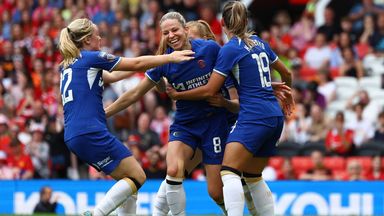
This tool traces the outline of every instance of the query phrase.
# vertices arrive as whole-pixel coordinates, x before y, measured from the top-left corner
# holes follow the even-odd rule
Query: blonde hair
[[[204,39],[211,40],[215,40],[215,35],[212,31],[212,30],[207,22],[203,20],[198,20],[196,21],[189,21],[186,25],[187,28],[196,27],[198,31],[200,37]]]
[[[162,16],[159,23],[161,25],[165,20],[174,19],[178,21],[182,26],[184,28],[186,27],[186,23],[185,19],[180,13],[176,12],[169,12]],[[167,47],[167,43],[164,39],[162,35],[161,38],[160,43],[158,49],[156,53],[158,55],[164,54],[168,46]]]
[[[81,19],[77,19],[73,21],[66,27],[62,29],[60,35],[59,39],[58,48],[60,52],[63,57],[63,61],[59,64],[64,67],[62,68],[67,68],[80,54],[80,50],[82,47],[82,41],[88,36],[92,35],[94,28],[95,24],[92,23],[92,21],[86,18]]]
[[[246,6],[242,3],[237,1],[233,1],[226,3],[223,9],[223,16],[224,24],[228,31],[232,33],[243,40],[247,46],[251,48],[256,45],[254,41],[249,38],[252,34],[254,32],[247,32],[248,19],[247,17],[248,15]]]

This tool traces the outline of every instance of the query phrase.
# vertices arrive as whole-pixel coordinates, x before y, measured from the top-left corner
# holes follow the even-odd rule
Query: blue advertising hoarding
[[[297,181],[277,181],[268,183],[274,195],[276,215],[384,215],[384,182],[369,182],[365,181],[355,182],[343,182],[339,181],[319,182]],[[114,181],[80,181],[58,180],[44,181],[33,180],[29,181],[0,181],[0,214],[31,214],[39,198],[39,191],[41,187],[47,185],[53,188],[54,192],[53,196],[59,197],[57,213],[72,215],[78,214],[93,207],[97,202],[101,200],[107,190],[113,185]],[[197,181],[185,181],[184,186],[187,197],[187,214],[221,214],[220,210],[209,197],[207,191],[206,183]],[[156,193],[161,181],[150,180],[146,182],[139,192],[137,206],[137,214],[150,214],[152,210],[152,206]]]

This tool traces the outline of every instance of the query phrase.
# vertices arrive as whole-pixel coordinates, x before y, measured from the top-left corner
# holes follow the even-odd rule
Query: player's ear
[[[86,45],[90,45],[91,43],[91,39],[90,41],[91,37],[87,36],[86,38],[85,36],[84,42]]]

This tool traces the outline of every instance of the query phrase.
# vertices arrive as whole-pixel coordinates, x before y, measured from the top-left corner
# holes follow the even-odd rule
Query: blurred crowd
[[[269,26],[256,33],[270,43],[272,48],[294,73],[294,83],[293,90],[296,102],[293,118],[287,121],[279,146],[278,156],[272,158],[264,176],[272,179],[298,179],[315,180],[338,179],[348,180],[369,179],[384,179],[381,156],[384,148],[384,93],[383,89],[384,59],[384,2],[379,0],[354,0],[349,12],[340,16],[329,4],[332,0],[309,0],[300,17],[294,20],[287,10],[273,11],[274,17]],[[117,55],[129,57],[155,53],[160,39],[159,20],[164,13],[174,10],[182,13],[188,21],[202,19],[208,21],[220,44],[226,41],[220,25],[220,9],[224,1],[212,0],[5,0],[0,1],[0,179],[62,178],[79,179],[103,179],[107,177],[91,168],[69,152],[63,140],[63,116],[59,88],[60,76],[58,70],[61,57],[56,47],[60,30],[73,19],[87,17],[97,24],[102,38],[102,50]],[[174,103],[165,95],[152,90],[139,102],[107,120],[111,132],[125,143],[142,164],[148,178],[163,178],[165,174],[165,154],[167,147],[168,129],[173,119]],[[138,84],[143,77],[143,73],[136,73],[129,78],[105,87],[104,96],[104,106],[110,104],[124,92]],[[198,168],[189,178],[204,180],[204,172]],[[257,29],[257,17],[250,17],[250,29]],[[351,174],[352,170],[359,170],[360,174]],[[278,76],[273,72],[274,79],[279,80]]]

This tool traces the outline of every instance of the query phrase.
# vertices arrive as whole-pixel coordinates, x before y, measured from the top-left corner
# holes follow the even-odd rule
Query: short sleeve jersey
[[[146,72],[147,77],[154,82],[159,82],[162,77],[165,77],[172,86],[178,91],[184,91],[196,88],[207,84],[216,61],[216,60],[220,47],[216,42],[209,40],[196,39],[191,41],[192,49],[195,53],[193,60],[177,63],[170,63],[151,69]],[[183,123],[192,121],[202,119],[209,115],[223,109],[210,106],[205,100],[196,101],[188,100],[178,100],[176,103],[175,123]],[[165,53],[170,53],[174,51],[169,47]]]
[[[111,71],[117,65],[121,58],[101,51],[81,51],[80,57],[75,60],[68,68],[60,70],[61,76],[60,90],[64,109],[64,137],[66,141],[76,136],[93,132],[107,130],[105,113],[102,101],[102,94],[104,87],[103,79],[102,76],[103,70]]]
[[[270,64],[274,63],[279,58],[271,49],[269,45],[256,36],[250,36],[256,45],[251,50],[247,47],[243,40],[237,37],[233,37],[229,42],[222,47],[218,55],[217,61],[213,71],[226,77],[230,75],[233,77],[238,90],[240,106],[239,119],[247,121],[277,116],[283,116],[282,111],[274,95],[271,85]]]

